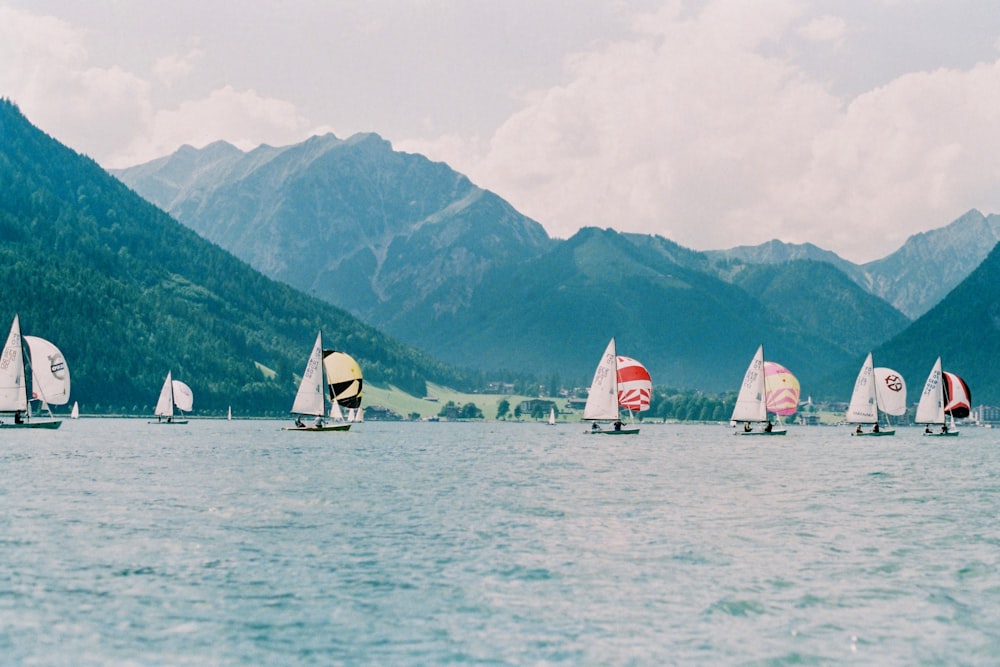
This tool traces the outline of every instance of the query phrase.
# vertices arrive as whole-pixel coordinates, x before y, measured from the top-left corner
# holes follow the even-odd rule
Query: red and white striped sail
[[[969,416],[971,408],[971,393],[965,381],[960,377],[954,373],[943,371],[944,385],[944,396],[945,402],[944,409],[944,413],[957,419],[961,419]]]
[[[634,412],[649,410],[652,390],[652,386],[650,374],[642,364],[634,359],[622,356],[617,356],[618,405]]]

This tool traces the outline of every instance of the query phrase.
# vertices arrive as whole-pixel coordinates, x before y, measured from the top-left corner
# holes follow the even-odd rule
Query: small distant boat
[[[63,405],[68,402],[70,390],[70,373],[64,357],[55,345],[44,339],[32,336],[22,336],[18,314],[15,316],[0,358],[4,361],[0,366],[0,413],[12,414],[13,420],[0,419],[0,428],[34,428],[55,429],[60,427],[62,420],[55,420],[48,405]],[[41,409],[49,413],[49,419],[37,420],[32,418],[31,401],[39,401]],[[27,381],[29,367],[31,380],[30,401]],[[23,344],[28,346],[28,355],[24,351]]]
[[[957,436],[959,432],[955,425],[955,419],[967,418],[971,410],[971,393],[965,381],[956,374],[942,371],[940,356],[936,361],[925,383],[917,409],[915,422],[925,424],[924,436]],[[932,426],[940,427],[939,431],[932,430]]]
[[[157,421],[148,423],[159,424],[187,424],[188,420],[184,418],[184,412],[190,412],[193,408],[193,393],[188,385],[180,381],[172,379],[172,371],[168,371],[164,382],[154,411]],[[181,413],[180,418],[175,418],[175,406]]]
[[[651,380],[648,372],[642,364],[628,357],[618,357],[616,349],[616,341],[612,337],[594,373],[583,415],[584,420],[592,421],[592,426],[588,433],[614,435],[631,435],[638,434],[640,430],[631,418],[633,413],[648,408],[651,391]],[[630,422],[627,426],[621,421],[620,406],[629,410]],[[613,422],[613,429],[602,429],[598,424],[603,421]]]
[[[548,425],[556,425],[556,419],[555,408],[551,406],[548,421]]]
[[[73,419],[79,419],[79,409],[78,402],[74,401],[71,411],[70,418]]]
[[[348,431],[353,423],[343,419],[341,407],[354,411],[356,420],[361,413],[360,409],[363,392],[363,380],[360,366],[349,354],[334,350],[324,350],[322,344],[322,332],[317,337],[303,374],[291,411],[296,417],[295,426],[282,429],[290,431]],[[326,400],[324,386],[329,391],[330,409],[328,413],[325,406]],[[313,417],[311,425],[302,421],[301,416]],[[329,414],[330,423],[326,421]]]
[[[895,430],[888,422],[882,427],[879,422],[880,411],[887,415],[900,416],[906,413],[906,385],[901,375],[894,370],[884,367],[873,367],[873,357],[869,352],[858,374],[846,415],[846,422],[857,426],[853,434],[857,436],[889,436],[895,434]],[[863,425],[871,425],[872,429],[868,431],[861,430]]]
[[[784,435],[788,432],[780,423],[776,426],[768,413],[778,416],[790,416],[797,411],[800,386],[796,377],[785,367],[774,362],[765,362],[762,344],[756,352],[747,369],[732,413],[731,420],[737,428],[733,432],[738,435],[762,435],[773,436]]]
[[[231,406],[229,406],[227,412],[227,420],[230,421],[232,420],[232,411]]]

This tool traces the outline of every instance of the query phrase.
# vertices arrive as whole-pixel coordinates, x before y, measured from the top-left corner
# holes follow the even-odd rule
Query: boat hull
[[[733,433],[739,436],[783,436],[787,434],[787,430],[758,431],[748,431],[738,430]]]
[[[57,429],[61,426],[62,422],[61,420],[57,420],[53,421],[44,421],[19,423],[0,423],[0,428],[21,429],[48,429],[50,430]]]
[[[893,429],[891,430],[881,430],[878,432],[852,432],[852,436],[876,436],[874,437],[883,436],[891,436],[895,435],[895,430]]]
[[[352,424],[338,424],[336,425],[321,426],[287,427],[283,427],[282,431],[303,432],[312,432],[335,431],[348,431]]]
[[[174,420],[170,421],[159,421],[155,422],[151,421],[147,422],[147,423],[155,425],[184,425],[188,424],[188,420]]]
[[[959,435],[959,431],[950,431],[942,433],[940,432],[928,433],[922,433],[926,437],[955,437]]]
[[[600,429],[596,430],[585,431],[585,433],[597,435],[634,435],[639,433],[639,428],[625,428],[618,430],[611,429],[607,430]]]

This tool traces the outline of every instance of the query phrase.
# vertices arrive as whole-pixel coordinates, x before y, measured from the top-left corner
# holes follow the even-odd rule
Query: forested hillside
[[[360,361],[369,382],[395,385],[422,396],[427,381],[461,386],[461,374],[359,322],[341,310],[267,278],[143,200],[91,160],[74,152],[32,126],[11,101],[1,100],[0,115],[0,282],[3,286],[0,320],[4,335],[15,313],[20,313],[23,333],[53,340],[65,353],[73,378],[73,398],[90,411],[150,412],[167,370],[193,387],[196,412],[221,412],[229,405],[242,414],[287,414],[302,369],[318,329],[329,346],[348,351]]]
[[[944,370],[957,373],[969,383],[974,405],[997,405],[1000,401],[1000,244],[997,244],[979,266],[939,303],[902,332],[874,349],[873,354],[877,364],[892,367],[906,378],[910,403],[916,402],[935,359],[941,357]],[[824,390],[832,390],[839,386],[850,386],[864,357],[858,357],[854,362],[838,369],[821,383]]]

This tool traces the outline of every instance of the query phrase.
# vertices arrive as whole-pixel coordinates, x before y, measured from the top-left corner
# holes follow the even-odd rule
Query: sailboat
[[[317,337],[302,377],[291,411],[297,415],[295,426],[282,430],[299,431],[348,431],[352,423],[343,419],[341,407],[360,413],[363,389],[362,373],[356,361],[344,352],[323,349],[321,331]],[[328,413],[325,407],[326,401],[324,385],[328,391],[331,405]],[[307,425],[301,420],[301,416],[309,416],[314,418],[313,424]],[[332,423],[325,422],[328,415]]]
[[[548,425],[556,425],[556,417],[555,408],[554,406],[550,408],[550,413],[548,419]]]
[[[584,410],[583,419],[594,422],[589,433],[616,435],[630,435],[639,433],[639,427],[635,426],[633,421],[627,426],[621,421],[619,407],[626,407],[630,413],[649,408],[649,397],[651,393],[651,381],[648,373],[642,365],[632,359],[617,356],[615,339],[612,338],[603,354],[595,371]],[[609,421],[614,423],[613,429],[601,429],[598,422]]]
[[[762,345],[757,350],[747,369],[732,413],[731,420],[737,428],[733,432],[738,435],[784,435],[788,432],[779,422],[777,427],[768,415],[769,412],[779,416],[790,416],[796,412],[800,390],[798,380],[787,368],[774,362],[765,362]]]
[[[62,354],[53,343],[38,337],[21,335],[19,316],[15,315],[9,334],[0,357],[0,413],[13,413],[13,423],[0,418],[0,428],[38,428],[57,429],[63,421],[54,419],[48,405],[65,405],[69,401],[70,385],[69,369]],[[49,419],[32,420],[31,401],[41,402],[41,408],[49,413]],[[29,365],[31,370],[31,384],[30,401],[26,378]],[[28,345],[28,358],[24,354],[23,343]]]
[[[172,379],[172,372],[168,371],[164,382],[154,411],[157,421],[148,423],[163,424],[187,424],[188,420],[183,418],[183,412],[190,412],[193,408],[193,393],[188,385],[180,381]],[[175,407],[182,412],[180,419],[174,418]]]
[[[905,382],[900,374],[891,369],[883,367],[873,367],[873,357],[869,352],[858,374],[846,415],[846,422],[858,425],[853,434],[859,436],[886,436],[895,434],[895,429],[890,427],[887,419],[886,427],[879,425],[879,411],[888,415],[901,416],[906,412],[906,389]],[[872,431],[862,431],[862,425],[872,425]]]
[[[78,402],[74,401],[71,411],[70,418],[73,419],[79,419],[79,409]]]
[[[231,421],[232,419],[232,411],[231,406],[228,406],[227,413],[227,421]]]
[[[924,435],[939,436],[957,436],[959,432],[955,427],[955,419],[968,417],[971,409],[971,393],[965,381],[956,374],[942,371],[940,356],[936,361],[927,379],[917,408],[915,422],[925,424]],[[931,429],[931,425],[940,426],[940,431],[936,432]],[[951,420],[946,424],[946,417]]]

